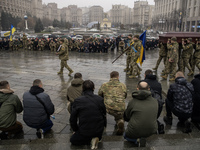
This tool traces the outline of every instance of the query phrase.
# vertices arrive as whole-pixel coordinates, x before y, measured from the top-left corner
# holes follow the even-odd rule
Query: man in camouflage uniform
[[[116,123],[117,127],[117,131],[116,134],[121,135],[123,134],[124,128],[124,121],[123,116],[125,109],[125,100],[127,96],[127,89],[125,85],[119,81],[119,73],[115,71],[114,71],[110,73],[110,81],[108,82],[103,84],[99,90],[98,95],[104,98],[104,102],[105,104],[107,113],[113,116],[114,116]]]
[[[14,44],[13,40],[10,40],[9,43],[9,47],[13,52]]]
[[[182,41],[182,45],[183,49],[182,54],[182,62],[183,66],[182,68],[183,70],[181,71],[185,72],[185,67],[187,67],[189,71],[190,72],[186,75],[190,76],[194,74],[193,73],[192,68],[191,68],[189,63],[190,59],[193,54],[193,44],[190,42],[192,42],[192,38],[188,38],[187,43],[186,45],[184,42],[185,41]]]
[[[127,74],[130,74],[129,70],[130,71],[131,54],[131,51],[130,53],[131,49],[130,47],[130,51],[129,49],[126,53],[127,57],[126,62],[126,69],[125,67],[124,72],[127,72]],[[128,40],[129,46],[132,42],[133,43],[132,35],[130,35],[132,34],[128,35]]]
[[[43,51],[44,49],[44,41],[40,39],[38,43],[38,45],[39,51]]]
[[[179,44],[177,43],[177,39],[176,37],[172,37],[171,40],[171,45],[168,40],[167,47],[168,51],[167,55],[166,66],[164,73],[165,74],[161,76],[162,78],[167,79],[169,73],[171,73],[170,76],[170,81],[174,81],[175,80],[175,76],[177,68],[177,65],[179,54],[178,55],[179,49]]]
[[[20,46],[20,41],[17,39],[15,39],[14,42],[14,50],[17,50],[17,52]]]
[[[33,43],[31,39],[29,39],[28,42],[27,46],[29,50],[33,50]]]
[[[159,65],[163,58],[164,64],[165,65],[166,64],[167,54],[167,50],[162,42],[160,42],[159,45],[160,50],[159,51],[159,57],[157,61],[157,63],[155,67],[154,69],[153,67],[153,70],[157,70]]]
[[[196,48],[193,56],[192,63],[192,67],[193,73],[195,69],[195,65],[199,70],[200,72],[200,40],[199,38],[196,44]]]
[[[25,34],[24,32],[23,35],[22,39],[23,43],[23,46],[24,50],[27,50],[27,40],[28,40],[26,35]]]
[[[65,47],[65,44],[63,39],[61,39],[60,42],[61,47],[59,52],[56,53],[56,55],[59,55],[59,59],[61,60],[60,67],[61,65],[60,72],[59,70],[58,74],[63,74],[63,70],[65,66],[66,70],[67,68],[69,72],[68,76],[72,76],[70,75],[74,72],[73,71],[67,64],[67,60],[69,59],[68,56],[68,47]]]
[[[143,41],[139,40],[139,35],[135,35],[133,39],[134,41],[134,50],[130,51],[132,52],[131,55],[131,67],[132,69],[131,76],[128,77],[131,78],[136,78],[137,74],[138,76],[142,73],[139,72],[143,70],[138,66],[138,64],[136,63],[140,56],[142,46],[142,42]]]
[[[119,42],[119,46],[122,52],[124,50],[125,46],[124,40],[122,40]]]
[[[56,51],[56,44],[52,39],[49,45],[51,51]]]

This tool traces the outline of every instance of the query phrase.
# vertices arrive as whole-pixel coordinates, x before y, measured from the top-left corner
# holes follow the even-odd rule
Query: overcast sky
[[[103,7],[105,12],[110,10],[112,6],[112,4],[120,4],[128,6],[131,8],[135,7],[134,6],[134,1],[139,1],[137,0],[43,0],[43,3],[47,4],[48,3],[54,2],[58,4],[58,8],[67,7],[69,5],[78,5],[78,7],[83,7],[88,6],[99,5]],[[151,5],[154,4],[154,0],[147,0]]]

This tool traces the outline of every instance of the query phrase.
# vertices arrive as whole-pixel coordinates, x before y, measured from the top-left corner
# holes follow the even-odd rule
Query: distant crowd
[[[73,51],[89,53],[108,53],[108,49],[109,50],[113,51],[116,47],[118,51],[119,50],[124,50],[127,46],[127,39],[120,36],[118,36],[118,37],[110,39],[111,38],[92,38],[92,37],[85,39],[77,39],[77,40],[72,38],[68,40],[67,46],[69,51]],[[59,42],[61,38],[47,38],[49,39],[43,38],[37,39],[31,38],[33,39],[28,39],[25,34],[24,34],[22,38],[17,38],[12,40],[4,38],[4,40],[0,39],[0,50],[12,50],[12,51],[21,49],[28,50],[41,51],[46,50],[57,51],[59,48],[60,44]],[[158,42],[158,40],[148,40],[147,38],[146,44],[146,48],[147,50],[157,48]]]
[[[200,105],[199,101],[200,97],[200,74],[196,75],[194,80],[190,83],[185,80],[183,72],[177,72],[175,82],[169,86],[166,100],[163,100],[162,93],[162,87],[151,70],[145,70],[145,79],[140,81],[137,85],[137,89],[132,92],[132,97],[126,108],[125,101],[127,97],[127,90],[126,85],[120,82],[119,77],[119,73],[115,71],[111,72],[109,81],[101,86],[97,95],[94,94],[95,84],[90,80],[83,80],[81,73],[76,73],[70,87],[67,90],[66,100],[68,100],[67,108],[70,114],[70,123],[72,134],[70,141],[73,145],[91,145],[91,149],[98,149],[98,143],[102,138],[103,132],[107,125],[107,113],[114,117],[116,123],[115,128],[116,135],[123,135],[126,140],[144,148],[146,144],[146,138],[154,134],[165,134],[165,126],[158,121],[164,104],[165,103],[167,115],[163,118],[167,127],[173,124],[173,115],[177,116],[179,120],[179,124],[182,128],[184,133],[188,133],[192,132],[190,118],[193,123],[200,123]],[[17,95],[14,95],[9,85],[8,81],[0,81],[0,129],[2,132],[0,135],[1,140],[12,138],[14,134],[21,132],[23,128],[22,124],[16,120],[16,113],[21,113],[23,110],[23,119],[27,126],[36,129],[36,135],[40,138],[44,138],[44,134],[52,128],[53,123],[50,119],[55,110],[54,106],[48,94],[44,93],[43,84],[40,79],[33,80],[33,85],[28,92],[23,93],[23,106]],[[128,123],[126,130],[124,123],[126,120]]]

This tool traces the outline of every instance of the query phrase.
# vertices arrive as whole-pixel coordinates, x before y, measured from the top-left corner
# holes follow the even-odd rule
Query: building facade
[[[103,20],[104,11],[103,13],[103,7],[99,6],[93,6],[89,8],[89,22],[93,22],[96,21],[101,23]]]
[[[83,7],[81,8],[82,12],[82,23],[83,25],[87,25],[90,21],[89,14],[89,7]]]
[[[154,11],[154,7],[153,5],[149,5],[147,1],[137,1],[135,2],[134,3],[134,23],[137,23],[144,27],[150,26],[152,23],[152,19]]]
[[[133,24],[133,9],[129,8],[128,6],[120,5],[112,5],[112,9],[110,11],[110,17],[112,24],[113,27],[118,27],[122,24],[124,25]]]

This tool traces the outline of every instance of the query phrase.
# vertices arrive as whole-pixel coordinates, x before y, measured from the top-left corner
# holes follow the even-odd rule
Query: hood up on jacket
[[[14,91],[10,89],[0,89],[0,103],[2,103],[8,99],[9,95],[14,93]]]
[[[72,86],[77,87],[78,87],[82,85],[84,81],[82,79],[78,78],[76,79],[74,79],[71,83]]]
[[[182,77],[179,77],[175,79],[175,83],[182,85],[186,85],[187,83],[186,79]]]
[[[132,97],[140,100],[144,100],[148,97],[152,95],[151,92],[152,91],[144,90],[137,90],[132,93]]]
[[[196,78],[200,79],[200,74],[197,74],[193,77]]]
[[[44,91],[44,89],[39,87],[40,86],[32,86],[29,92],[33,95],[37,95],[37,94],[45,92]]]

